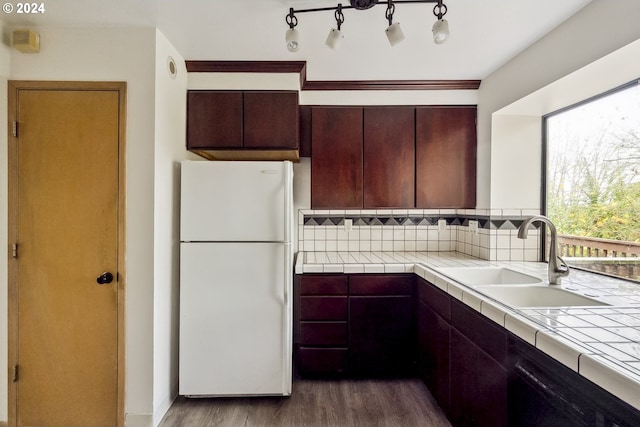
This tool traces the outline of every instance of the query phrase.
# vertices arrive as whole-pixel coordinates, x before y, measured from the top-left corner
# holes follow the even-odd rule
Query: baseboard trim
[[[170,408],[177,397],[178,392],[177,381],[175,385],[176,386],[172,387],[170,395],[166,395],[164,399],[163,398],[161,402],[155,409],[154,407],[153,425],[156,426],[160,423]]]

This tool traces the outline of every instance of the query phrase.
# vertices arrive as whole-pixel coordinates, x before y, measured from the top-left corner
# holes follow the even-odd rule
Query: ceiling
[[[311,8],[337,5],[338,1],[313,0],[52,0],[44,3],[46,10],[43,14],[2,13],[0,20],[12,27],[147,27],[158,27],[186,60],[307,60],[307,75],[310,80],[394,80],[417,79],[482,79],[585,6],[591,0],[445,0],[451,36],[445,44],[435,45],[431,38],[431,27],[435,21],[432,4],[397,4],[393,22],[399,22],[406,39],[392,49],[383,33],[386,26],[385,7],[380,5],[364,11],[344,10],[345,21],[342,27],[345,38],[336,51],[323,46],[328,32],[335,23],[332,12],[298,14],[301,47],[297,53],[286,51],[284,36],[288,26],[284,21],[289,8]],[[42,47],[46,49],[46,40],[42,39]]]

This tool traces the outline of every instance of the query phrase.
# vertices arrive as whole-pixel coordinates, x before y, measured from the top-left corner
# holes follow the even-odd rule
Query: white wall
[[[0,346],[0,422],[8,419],[8,409],[7,405],[8,395],[8,377],[6,344],[8,340],[7,320],[7,301],[8,279],[7,263],[8,255],[7,229],[8,217],[7,208],[8,200],[6,196],[8,191],[7,182],[8,178],[7,169],[8,162],[7,153],[8,140],[7,93],[7,81],[10,75],[10,50],[8,46],[9,34],[9,28],[0,21],[0,36],[3,41],[0,45],[0,148],[0,195],[5,195],[0,198],[0,244],[0,268],[0,343],[6,343]]]
[[[636,0],[596,0],[496,71],[482,80],[479,92],[478,115],[478,141],[479,153],[478,176],[478,207],[505,208],[528,208],[540,205],[539,188],[531,188],[524,199],[518,177],[527,175],[526,186],[535,181],[540,182],[541,160],[529,155],[529,161],[517,161],[540,148],[540,131],[534,131],[532,127],[541,115],[616,86],[640,76],[640,63],[637,55],[629,51],[621,59],[618,54],[614,63],[609,62],[611,54],[640,38],[640,3]],[[527,122],[527,134],[514,135],[511,131],[523,122]],[[532,99],[527,108],[511,106],[528,97]],[[583,79],[584,73],[589,73],[590,79]],[[504,156],[509,151],[513,156]]]
[[[539,209],[540,205],[541,180],[540,179],[541,165],[540,161],[542,148],[541,117],[525,115],[502,115],[494,114],[492,118],[492,141],[491,162],[492,166],[491,173],[492,192],[491,209],[507,209],[511,208],[528,209]],[[537,141],[537,143],[524,143],[527,141]],[[493,149],[499,144],[500,149]]]
[[[196,158],[185,149],[187,75],[184,60],[162,33],[157,30],[156,37],[155,66],[155,113],[154,188],[154,253],[154,291],[153,346],[153,426],[157,425],[177,395],[178,389],[179,276],[179,226],[180,162],[189,157]],[[173,57],[177,67],[177,75],[173,79],[168,72],[168,57]]]
[[[153,378],[154,230],[154,110],[156,29],[106,28],[74,29],[35,28],[41,35],[41,52],[37,54],[25,54],[11,50],[10,78],[18,80],[70,80],[127,81],[126,200],[126,303],[125,320],[126,370],[125,409],[128,425],[149,425],[153,408],[152,396]],[[0,250],[6,250],[7,242],[5,233],[0,236]],[[6,387],[0,387],[4,405],[6,405]],[[0,319],[6,318],[6,307],[1,305]],[[6,159],[2,160],[3,179],[6,174]],[[5,368],[0,369],[4,381],[7,370],[5,361]],[[0,101],[5,109],[6,95]],[[5,138],[6,132],[0,131],[0,138]]]

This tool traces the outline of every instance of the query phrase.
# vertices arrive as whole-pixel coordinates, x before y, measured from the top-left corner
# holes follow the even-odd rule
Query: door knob
[[[108,284],[112,282],[114,278],[113,274],[109,272],[105,272],[103,273],[97,277],[97,283],[101,285],[106,284]]]

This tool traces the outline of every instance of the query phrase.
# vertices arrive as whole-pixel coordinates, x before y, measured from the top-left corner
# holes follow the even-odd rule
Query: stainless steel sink
[[[606,306],[610,304],[557,287],[539,286],[477,286],[475,290],[495,300],[514,308],[533,307],[564,307],[587,306]]]
[[[534,284],[542,284],[543,282],[540,278],[503,267],[444,267],[435,269],[439,272],[456,281],[472,287],[488,285],[511,285]]]

